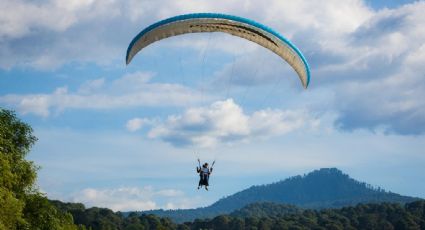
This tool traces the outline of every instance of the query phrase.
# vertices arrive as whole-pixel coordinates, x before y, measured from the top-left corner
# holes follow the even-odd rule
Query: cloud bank
[[[47,117],[54,113],[59,113],[68,109],[115,109],[145,106],[149,107],[154,106],[184,106],[199,101],[200,93],[184,86],[177,84],[157,83],[149,82],[153,74],[140,72],[129,74],[108,83],[104,78],[97,79],[83,83],[76,92],[70,92],[66,86],[57,88],[52,94],[12,94],[0,96],[0,103],[9,106],[14,107],[23,114],[34,114],[43,117]],[[203,96],[203,100],[208,97]]]
[[[167,189],[157,190],[150,186],[145,186],[143,187],[125,187],[102,189],[88,188],[74,194],[72,201],[75,202],[80,202],[90,207],[107,207],[115,211],[138,211],[158,209],[180,209],[191,208],[195,206],[200,200],[187,198],[182,191],[173,189]]]
[[[379,130],[400,135],[423,135],[425,131],[425,115],[423,98],[425,90],[424,76],[425,70],[425,33],[423,29],[425,22],[425,2],[418,1],[392,9],[371,9],[364,1],[354,0],[317,2],[305,1],[284,2],[279,0],[271,0],[264,4],[251,0],[219,1],[117,1],[113,0],[69,1],[65,4],[58,0],[34,1],[3,1],[0,6],[5,11],[0,17],[0,67],[7,69],[19,68],[54,69],[69,63],[96,63],[102,66],[113,63],[119,57],[123,57],[128,42],[142,28],[160,19],[184,13],[203,12],[219,12],[248,17],[274,28],[295,43],[303,51],[312,68],[310,91],[320,90],[333,93],[332,103],[321,101],[309,108],[315,112],[330,111],[338,114],[334,125],[344,131],[363,129],[374,131]],[[84,92],[108,83],[100,79],[76,92],[71,92],[65,87],[56,89],[50,94],[10,95],[0,96],[0,104],[15,107],[23,113],[32,113],[45,117],[49,116],[53,111],[71,108],[88,108],[92,109],[117,108],[128,106],[149,106],[161,104],[178,104],[195,96],[187,97],[189,89],[175,85],[145,84],[144,93],[106,93],[88,94]],[[243,87],[261,84],[273,84],[275,78],[276,60],[259,63],[257,52],[269,52],[259,48],[248,48],[249,55],[240,55],[243,49],[237,48],[236,39],[225,42],[219,38],[219,44],[213,47],[225,53],[237,54],[233,64],[226,62],[214,76],[219,79],[232,74],[234,64],[238,70],[238,75],[229,83]],[[205,45],[199,45],[196,39],[188,38],[165,42],[163,47],[176,46],[199,51]],[[151,134],[166,139],[180,137],[168,134]],[[234,135],[244,135],[243,131],[236,131]]]
[[[242,108],[231,99],[223,101],[217,101],[206,107],[190,108],[180,115],[169,116],[165,122],[157,124],[149,131],[148,136],[151,138],[158,138],[175,146],[185,146],[194,145],[204,147],[210,147],[222,143],[229,143],[247,141],[250,139],[265,138],[272,136],[281,135],[304,128],[312,128],[318,126],[320,121],[305,111],[300,110],[294,111],[288,110],[286,111],[269,109],[257,111],[249,115],[244,113]]]

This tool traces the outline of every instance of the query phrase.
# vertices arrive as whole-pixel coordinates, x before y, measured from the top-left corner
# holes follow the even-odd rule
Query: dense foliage
[[[183,210],[158,210],[143,212],[147,214],[153,214],[164,217],[168,217],[179,223],[186,221],[192,221],[197,218],[211,218],[218,215],[224,214],[228,214],[249,204],[259,202],[269,202],[294,205],[304,208],[335,208],[347,206],[352,206],[361,203],[366,203],[397,202],[402,204],[417,200],[417,198],[408,197],[385,191],[380,188],[376,188],[363,182],[356,181],[336,168],[324,168],[312,172],[303,176],[295,176],[279,182],[271,184],[252,187],[220,200],[208,207],[202,208]]]
[[[396,203],[368,204],[360,204],[354,207],[348,207],[337,209],[324,209],[319,211],[310,209],[302,210],[290,205],[283,205],[267,203],[262,203],[252,204],[230,215],[221,215],[212,219],[196,220],[192,222],[187,222],[180,224],[176,224],[167,218],[161,218],[151,214],[143,214],[131,213],[126,217],[120,213],[115,213],[107,209],[103,209],[95,208],[85,209],[82,204],[63,203],[55,201],[55,205],[73,214],[75,222],[83,225],[94,230],[99,229],[121,229],[125,230],[176,229],[233,229],[237,230],[262,229],[351,229],[425,229],[425,201],[417,201],[403,205]],[[258,211],[258,215],[254,214]]]
[[[348,207],[340,209],[330,209],[318,211],[314,210],[306,210],[301,213],[271,216],[267,217],[257,217],[253,216],[245,218],[237,218],[230,216],[219,216],[211,220],[199,221],[195,221],[194,223],[186,224],[190,229],[280,229],[425,229],[425,201],[418,201],[404,205],[391,203],[373,204],[361,204],[354,207]]]
[[[292,214],[296,214],[300,213],[304,210],[293,205],[282,204],[278,204],[269,202],[261,202],[259,203],[253,203],[231,213],[230,216],[235,217],[247,218],[248,217],[266,217],[283,215]]]
[[[36,178],[36,172],[37,168],[32,162],[24,159],[37,139],[32,133],[32,128],[28,125],[20,121],[12,111],[5,110],[0,108],[0,229],[77,229],[70,214],[59,212],[48,200],[44,195],[38,192],[34,185]]]
[[[111,209],[93,207],[93,208],[86,209],[84,205],[79,203],[65,203],[58,201],[51,201],[58,209],[64,212],[71,213],[74,219],[75,223],[81,226],[85,226],[87,229],[100,230],[111,230],[115,229],[136,230],[143,229],[141,230],[150,229],[177,229],[177,225],[167,218],[161,218],[151,214],[147,215],[145,214],[141,216],[135,213],[131,213],[127,216],[125,216],[119,212],[114,213]]]

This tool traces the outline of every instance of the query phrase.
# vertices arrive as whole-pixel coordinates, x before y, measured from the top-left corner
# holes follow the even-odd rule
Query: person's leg
[[[205,185],[205,179],[206,181],[205,175],[202,175],[202,180],[201,178],[202,184],[203,185]]]
[[[205,188],[208,192],[209,180],[209,175],[205,175],[205,181],[204,186],[205,184]]]

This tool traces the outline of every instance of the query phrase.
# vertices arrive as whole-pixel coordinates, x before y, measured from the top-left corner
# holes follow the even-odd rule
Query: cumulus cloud
[[[135,132],[135,131],[139,130],[145,125],[152,123],[152,121],[148,119],[144,118],[134,118],[127,121],[126,126],[127,130],[131,132]]]
[[[111,209],[114,211],[139,211],[157,209],[161,208],[166,209],[175,209],[192,208],[200,201],[196,199],[188,199],[182,191],[173,189],[163,189],[157,190],[150,186],[146,186],[144,187],[125,187],[101,189],[91,188],[87,188],[75,193],[72,199],[73,202],[80,202],[90,207],[106,207]]]
[[[109,63],[122,53],[132,36],[142,28],[158,20],[179,14],[199,12],[216,12],[233,14],[249,17],[269,25],[285,32],[287,36],[291,37],[301,31],[309,31],[313,29],[329,34],[335,35],[337,31],[346,31],[354,28],[372,12],[359,0],[337,1],[333,0],[326,3],[311,3],[299,1],[291,3],[283,3],[277,0],[268,1],[267,4],[259,4],[252,0],[242,0],[230,1],[220,0],[212,2],[204,1],[186,1],[182,2],[167,0],[152,1],[148,0],[140,1],[93,0],[89,1],[72,0],[65,3],[59,0],[52,0],[32,2],[24,1],[9,1],[1,0],[0,7],[4,9],[4,14],[0,15],[0,21],[3,26],[0,30],[0,66],[4,68],[11,68],[17,66],[30,66],[35,68],[48,69],[56,68],[66,63],[73,62],[93,62],[101,64]],[[225,41],[215,48],[228,52],[241,53],[240,49],[235,48],[233,42]],[[194,40],[186,42],[171,42],[172,45],[199,48],[204,46]]]
[[[343,63],[332,63],[322,64],[317,73],[318,84],[324,84],[333,88],[337,99],[330,109],[337,111],[340,115],[336,122],[337,126],[343,130],[366,129],[374,130],[381,129],[388,133],[395,133],[405,135],[416,135],[425,133],[424,103],[421,99],[424,95],[425,87],[424,80],[425,66],[418,63],[425,63],[424,52],[425,33],[422,28],[425,23],[425,18],[422,13],[425,9],[425,2],[419,2],[394,9],[386,9],[378,12],[365,22],[350,35],[346,49],[337,51],[347,57]]]
[[[170,116],[165,122],[158,124],[150,130],[148,134],[150,138],[158,138],[175,146],[180,146],[195,145],[205,147],[209,147],[214,146],[220,143],[229,143],[241,141],[246,141],[253,138],[266,138],[272,136],[285,134],[306,127],[313,127],[318,125],[319,120],[313,117],[305,111],[291,111],[273,110],[269,109],[257,111],[250,115],[245,114],[240,106],[235,103],[231,98],[224,101],[217,101],[213,103],[208,107],[190,108],[182,114]]]
[[[425,103],[422,99],[425,95],[424,91],[421,90],[424,85],[421,86],[420,79],[412,79],[412,75],[407,74],[405,75],[396,75],[380,81],[373,81],[365,83],[358,83],[354,82],[345,84],[343,88],[336,91],[341,97],[342,101],[337,101],[336,105],[340,114],[336,121],[337,126],[345,130],[352,130],[362,128],[374,130],[382,130],[386,133],[393,133],[405,135],[417,135],[425,133]]]
[[[317,6],[322,10],[312,10],[307,20],[283,29],[285,35],[289,28],[290,37],[299,45],[309,61],[312,68],[312,79],[309,91],[326,89],[334,94],[332,100],[324,101],[317,101],[316,105],[309,105],[312,110],[321,111],[325,110],[334,112],[339,115],[335,121],[335,125],[342,130],[351,131],[356,129],[383,130],[387,133],[394,133],[404,135],[420,135],[425,133],[425,119],[422,98],[425,87],[423,83],[425,68],[424,64],[425,60],[424,51],[425,34],[422,28],[425,23],[425,18],[422,13],[425,9],[425,2],[418,2],[404,5],[398,8],[374,11],[358,1],[341,1],[339,7],[343,11],[333,10],[331,5]],[[275,84],[276,74],[295,76],[293,72],[278,68],[279,63],[268,57],[262,62],[258,51],[233,61],[215,74],[217,81],[242,86],[256,86],[262,84]],[[291,3],[297,5],[300,10],[314,7],[315,3],[297,3]],[[286,16],[281,16],[284,24],[291,21],[291,13]],[[325,18],[320,18],[316,13],[329,11]],[[356,14],[347,18],[337,14],[342,12],[347,15]],[[273,7],[271,11],[279,11],[282,9]],[[290,78],[291,82],[296,78]]]
[[[0,1],[0,7],[5,10],[0,19],[0,68],[29,67],[50,69],[73,62],[107,64],[121,56],[131,38],[142,28],[160,19],[184,13],[203,12],[216,12],[233,14],[248,17],[274,28],[295,43],[304,53],[312,68],[311,90],[323,88],[334,92],[335,103],[327,103],[322,109],[330,110],[341,115],[336,121],[337,126],[344,130],[365,129],[374,130],[383,126],[390,132],[401,134],[424,134],[425,130],[422,103],[418,100],[425,90],[423,79],[425,57],[424,2],[418,1],[392,9],[371,9],[363,0],[332,0],[324,2],[271,0],[262,5],[253,0],[217,1],[172,1],[168,0],[150,1],[117,1],[113,0],[67,1],[52,0],[31,2],[19,0],[15,1]],[[234,44],[241,39],[225,39],[217,36],[218,44],[213,48],[224,52],[238,55],[234,61],[215,73],[216,83],[230,75],[234,75],[228,83],[242,86],[264,84],[273,84],[277,70],[276,60],[259,61],[257,53],[263,49],[248,45],[243,49]],[[86,91],[92,91],[106,83],[100,80],[81,88],[80,92],[67,92],[57,97],[64,100],[65,108],[85,108],[84,101],[100,102],[98,108],[105,108],[106,101],[111,102],[111,108],[116,108],[128,101],[131,105],[142,103],[136,101],[146,97],[129,97],[113,98],[106,94],[87,95]],[[33,113],[46,117],[52,112],[52,108],[62,108],[52,97],[53,93],[32,95],[28,98],[21,95],[8,95],[1,97],[4,103],[15,103],[23,113]],[[183,37],[163,43],[167,46],[176,46],[201,50],[206,47],[205,41]],[[284,70],[284,74],[295,74]],[[247,55],[239,55],[248,50]]]
[[[103,63],[107,60],[103,58],[95,59],[98,54],[104,55],[107,59],[111,59],[116,50],[106,35],[112,33],[105,31],[103,26],[96,26],[97,22],[102,21],[106,24],[112,24],[111,18],[117,20],[123,13],[118,1],[110,0],[105,1],[93,0],[87,1],[73,0],[65,2],[58,0],[36,1],[23,1],[21,0],[13,1],[1,0],[0,5],[2,12],[0,16],[0,23],[2,26],[0,29],[0,67],[5,68],[28,66],[39,69],[51,69],[56,68],[70,61],[82,62],[87,61],[94,61],[98,63]],[[104,35],[103,40],[100,36]]]
[[[106,82],[103,78],[83,83],[80,88],[74,92],[70,92],[66,86],[57,88],[52,94],[11,94],[0,96],[0,103],[15,108],[20,112],[24,114],[33,114],[44,117],[48,117],[53,112],[60,112],[67,109],[107,109],[128,108],[142,106],[185,106],[192,103],[196,103],[200,97],[200,93],[178,84],[154,83],[150,81],[152,74],[150,73],[138,72],[129,74],[110,82]],[[203,99],[208,98],[204,95]]]

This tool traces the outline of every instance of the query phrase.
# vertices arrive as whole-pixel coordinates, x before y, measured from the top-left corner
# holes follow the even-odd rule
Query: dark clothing
[[[198,186],[203,186],[201,185],[208,186],[209,186],[209,175],[207,174],[200,173],[200,178]]]
[[[197,168],[197,169],[198,174],[199,172],[200,178],[198,186],[209,186],[209,175],[211,174],[212,170],[205,167],[201,167],[203,168]]]

